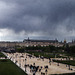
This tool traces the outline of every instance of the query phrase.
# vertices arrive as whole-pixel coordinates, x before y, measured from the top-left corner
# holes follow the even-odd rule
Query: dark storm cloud
[[[28,33],[36,32],[40,31],[38,32],[42,32],[42,34],[46,35],[57,36],[55,35],[59,36],[57,35],[61,36],[59,35],[63,33],[57,33],[61,31],[61,29],[59,28],[63,27],[61,28],[66,28],[66,31],[64,31],[65,34],[65,32],[74,30],[75,26],[74,27],[75,21],[74,22],[75,18],[75,0],[0,0],[0,6],[1,4],[0,9],[0,28],[5,28],[12,29],[16,32],[19,32],[23,30]]]

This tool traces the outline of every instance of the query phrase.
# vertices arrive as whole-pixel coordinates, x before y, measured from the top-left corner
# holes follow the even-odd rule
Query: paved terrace
[[[49,75],[49,74],[61,74],[61,73],[71,73],[71,72],[75,72],[75,66],[71,66],[71,67],[73,70],[69,70],[69,67],[66,67],[66,65],[65,64],[59,64],[59,66],[58,66],[58,63],[56,63],[51,61],[51,64],[49,63],[49,59],[44,58],[44,60],[40,58],[37,58],[34,56],[30,57],[28,53],[14,53],[13,54],[11,53],[11,54],[10,53],[5,54],[8,58],[11,59],[15,64],[18,65],[20,68],[25,71],[25,63],[26,65],[29,65],[28,67],[26,67],[26,72],[28,75],[33,75],[33,73],[35,72],[30,69],[30,67],[29,67],[31,65],[39,66],[39,68],[38,71],[36,72],[36,75],[41,75],[41,72],[46,74],[45,75]],[[48,68],[44,68],[45,66],[48,66]],[[47,72],[46,72],[46,69],[47,69]],[[27,59],[25,60],[25,59]],[[41,68],[41,67],[43,67]],[[40,70],[40,69],[42,69]],[[52,60],[52,59],[51,59]]]

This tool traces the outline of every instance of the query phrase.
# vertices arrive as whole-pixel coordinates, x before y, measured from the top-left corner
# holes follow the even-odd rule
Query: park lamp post
[[[70,57],[68,58],[69,60],[69,64],[70,62]],[[70,64],[68,66],[70,71]]]
[[[26,58],[25,60],[25,73],[26,71]]]

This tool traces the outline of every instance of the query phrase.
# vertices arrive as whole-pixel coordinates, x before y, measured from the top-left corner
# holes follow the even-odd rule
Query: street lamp
[[[26,58],[25,60],[25,73],[26,71]]]
[[[70,71],[70,56],[69,58],[69,65],[68,66]]]

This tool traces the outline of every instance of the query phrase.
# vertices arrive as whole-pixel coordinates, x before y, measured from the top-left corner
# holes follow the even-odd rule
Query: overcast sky
[[[57,38],[60,41],[65,39],[69,41],[72,41],[70,40],[75,39],[75,0],[0,0],[0,40],[3,41],[3,40],[6,41],[14,41],[16,40],[21,41],[25,38],[29,37],[33,39],[53,39]]]

